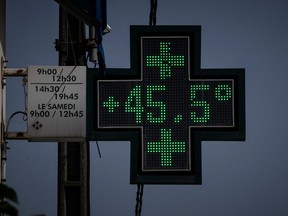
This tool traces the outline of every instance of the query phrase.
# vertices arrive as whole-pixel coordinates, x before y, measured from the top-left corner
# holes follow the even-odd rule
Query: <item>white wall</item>
[[[6,23],[6,0],[0,0],[0,40],[2,43],[2,47],[5,54],[6,47],[5,43],[6,39],[5,36],[6,38],[6,27],[5,29]]]

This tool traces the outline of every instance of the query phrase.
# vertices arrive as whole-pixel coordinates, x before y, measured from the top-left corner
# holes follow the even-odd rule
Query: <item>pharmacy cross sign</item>
[[[201,140],[245,140],[245,126],[244,69],[200,69],[200,36],[201,30],[199,26],[158,26],[154,27],[138,26],[131,26],[131,60],[132,68],[129,76],[111,76],[97,81],[97,129],[139,130],[140,142],[131,146],[133,156],[131,162],[131,183],[164,184],[201,184]]]

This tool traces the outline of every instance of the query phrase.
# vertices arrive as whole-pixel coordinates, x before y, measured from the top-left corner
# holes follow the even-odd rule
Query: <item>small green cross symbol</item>
[[[160,67],[160,79],[165,79],[170,77],[171,75],[171,67],[173,66],[177,67],[182,66],[184,66],[184,57],[183,55],[175,56],[171,56],[170,51],[170,42],[160,42],[160,55],[158,56],[147,56],[146,59],[147,67],[153,67],[157,66]]]
[[[104,102],[103,103],[103,107],[108,108],[108,112],[114,112],[114,109],[120,106],[120,103],[116,101],[115,100],[113,96],[109,96],[108,100]]]
[[[148,142],[147,145],[147,152],[150,153],[161,153],[161,165],[164,166],[172,166],[172,153],[181,153],[185,152],[186,143],[181,141],[172,141],[172,130],[170,129],[163,129],[162,127],[160,134],[160,141],[156,142]]]

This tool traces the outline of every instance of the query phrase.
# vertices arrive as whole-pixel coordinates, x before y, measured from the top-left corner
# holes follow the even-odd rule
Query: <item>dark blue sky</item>
[[[196,186],[169,186],[149,185],[145,187],[143,202],[143,215],[156,216],[160,215],[171,216],[184,216],[188,215],[201,216],[221,215],[246,216],[272,216],[286,216],[288,212],[288,159],[287,155],[288,149],[287,141],[288,103],[287,99],[288,37],[288,2],[284,0],[269,1],[265,0],[220,0],[216,1],[204,0],[199,1],[183,0],[158,0],[157,25],[202,25],[201,68],[246,68],[246,142],[202,142],[202,172],[203,184]],[[7,49],[8,68],[25,67],[32,65],[58,65],[58,54],[54,48],[54,41],[58,36],[58,4],[52,0],[7,0]],[[29,143],[25,141],[9,141],[7,171],[7,183],[18,191],[20,215],[25,216],[44,212],[48,216],[56,215],[57,199],[57,143]],[[95,143],[91,143],[91,215],[109,216],[116,215],[134,215],[136,185],[129,185],[130,153],[129,142],[99,142],[103,158],[99,158]],[[130,48],[129,25],[148,25],[149,0],[108,0],[108,22],[113,31],[104,38],[104,44],[107,66],[111,68],[130,67]],[[21,79],[14,78],[7,81],[7,117],[17,110],[24,110],[24,97]],[[25,130],[25,124],[20,116],[11,122],[11,130]]]

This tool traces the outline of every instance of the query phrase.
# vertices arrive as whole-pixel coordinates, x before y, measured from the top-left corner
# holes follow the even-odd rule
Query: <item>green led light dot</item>
[[[164,102],[160,101],[154,101],[152,96],[154,91],[165,91],[166,87],[161,85],[157,85],[153,86],[147,86],[147,96],[146,94],[147,102],[147,107],[156,107],[160,110],[160,114],[158,117],[154,117],[152,112],[147,112],[147,120],[151,123],[163,123],[166,119],[166,106]]]
[[[147,152],[150,153],[160,153],[161,155],[161,166],[172,166],[172,153],[182,153],[186,152],[186,143],[182,141],[172,141],[172,129],[164,129],[162,128],[160,132],[160,141],[155,141],[149,142],[147,144]]]
[[[204,114],[203,115],[199,117],[197,113],[195,111],[191,112],[191,120],[195,123],[205,123],[209,121],[210,119],[210,104],[203,100],[195,100],[198,91],[204,91],[209,90],[210,86],[208,85],[202,84],[200,85],[191,85],[190,90],[190,98],[192,102],[191,105],[191,107],[201,107],[203,111]]]
[[[177,115],[174,119],[174,123],[179,123],[183,120],[183,116],[181,115]]]
[[[125,103],[125,112],[130,113],[135,113],[136,117],[136,123],[141,123],[142,121],[142,114],[144,111],[144,109],[142,105],[141,96],[141,86],[135,86],[131,92],[130,93],[128,97],[126,102]]]
[[[219,84],[215,89],[215,97],[220,101],[227,101],[231,99],[232,95],[232,91],[230,86],[228,85],[221,85]]]
[[[158,56],[146,56],[146,66],[149,67],[160,67],[160,79],[165,79],[171,77],[171,66],[178,67],[184,66],[184,56],[171,56],[170,51],[170,42],[160,42],[160,55]]]
[[[113,96],[109,96],[108,100],[103,102],[103,107],[108,108],[108,112],[112,113],[113,112],[116,110],[114,109],[120,106],[120,103],[116,101],[115,100]]]

